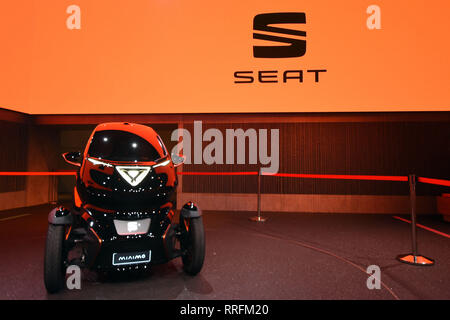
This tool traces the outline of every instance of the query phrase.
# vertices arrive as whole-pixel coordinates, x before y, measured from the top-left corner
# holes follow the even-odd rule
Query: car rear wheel
[[[65,277],[65,260],[64,247],[65,225],[57,225],[49,224],[48,227],[45,251],[44,266],[44,281],[46,289],[50,293],[55,293],[63,288]]]
[[[183,268],[186,273],[191,275],[195,275],[199,273],[202,268],[204,260],[205,254],[205,241],[204,228],[203,224],[202,217],[190,218],[183,218],[181,215],[180,219],[180,223],[182,230],[182,236],[180,244],[183,253],[182,258],[183,264]]]

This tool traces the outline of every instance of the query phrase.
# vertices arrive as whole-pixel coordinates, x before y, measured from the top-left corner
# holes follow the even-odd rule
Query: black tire
[[[48,227],[45,251],[44,266],[44,281],[46,289],[49,293],[55,293],[61,290],[64,286],[65,274],[65,267],[64,263],[65,259],[64,248],[65,225],[57,225],[49,224]]]
[[[188,274],[193,275],[198,274],[201,270],[204,262],[205,252],[205,238],[203,222],[201,217],[185,219],[181,215],[180,220],[180,224],[182,229],[181,248],[184,253],[182,256],[183,266],[184,271]]]

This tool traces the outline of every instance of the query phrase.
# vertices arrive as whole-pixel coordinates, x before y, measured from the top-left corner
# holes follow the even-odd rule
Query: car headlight
[[[167,161],[164,161],[160,163],[153,165],[153,169],[154,168],[162,166],[165,166],[169,164],[170,162],[170,160],[165,160]]]
[[[91,158],[87,158],[87,160],[91,162],[92,164],[96,165],[100,165],[108,167],[113,167],[113,165],[97,160]]]

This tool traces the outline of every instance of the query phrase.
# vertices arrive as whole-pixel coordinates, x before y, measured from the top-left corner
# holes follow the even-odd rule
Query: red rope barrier
[[[258,172],[190,172],[184,171],[182,172],[177,172],[178,175],[218,175],[216,176],[223,175],[258,175]]]
[[[437,185],[446,186],[450,187],[450,182],[449,180],[435,179],[430,178],[418,177],[418,181],[422,183]]]
[[[67,176],[76,175],[76,172],[72,171],[65,171],[63,172],[0,172],[0,176]]]
[[[388,176],[366,175],[348,175],[326,174],[305,174],[283,173],[262,173],[262,175],[267,176],[287,177],[298,178],[325,179],[352,180],[363,180],[386,181],[399,181],[408,182],[408,176]],[[61,171],[57,172],[0,172],[0,176],[71,176],[76,175],[76,171]],[[246,172],[190,172],[184,171],[182,172],[177,172],[178,175],[187,175],[210,176],[231,176],[240,175],[244,176],[251,175],[258,175],[258,171]],[[430,184],[446,186],[450,187],[450,181],[448,180],[418,177],[418,182]]]
[[[261,175],[270,176],[289,177],[300,178],[304,178],[327,179],[332,179],[355,180],[367,180],[390,181],[404,181],[404,182],[408,181],[408,176],[386,176],[364,175],[340,175],[318,174],[300,174],[280,173],[272,174],[268,173],[264,173]]]

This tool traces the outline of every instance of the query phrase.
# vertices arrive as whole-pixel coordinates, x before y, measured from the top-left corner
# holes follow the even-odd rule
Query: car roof
[[[158,135],[153,128],[149,127],[150,126],[135,123],[123,122],[111,122],[107,123],[102,123],[96,126],[92,134],[92,136],[97,132],[101,131],[110,130],[115,130],[128,132],[136,135],[150,142],[160,155],[162,157],[164,157],[164,151],[161,146],[158,140]]]

